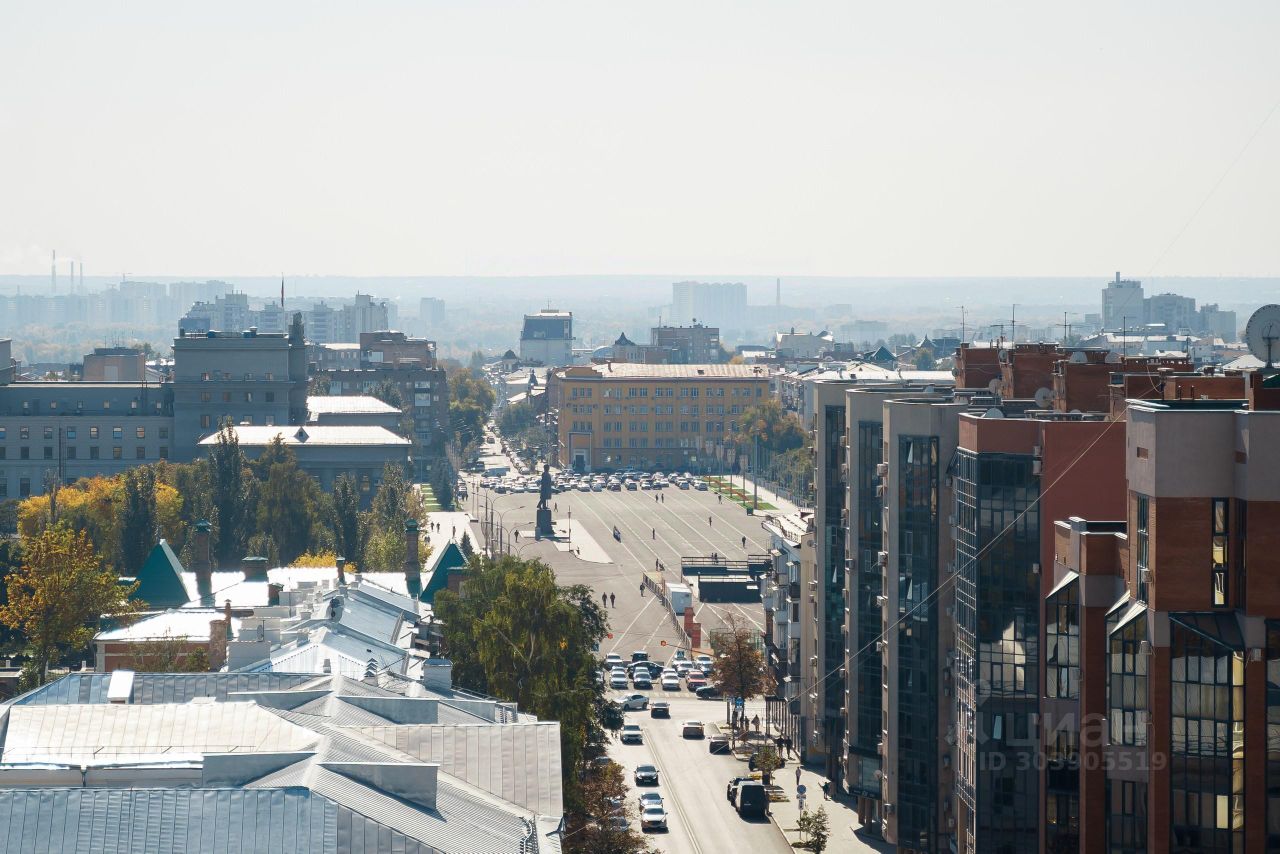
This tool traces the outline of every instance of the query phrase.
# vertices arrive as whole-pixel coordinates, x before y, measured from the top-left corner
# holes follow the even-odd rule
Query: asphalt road
[[[710,755],[706,740],[682,738],[682,722],[693,718],[706,724],[724,718],[725,704],[721,701],[699,701],[684,690],[640,692],[671,702],[672,719],[652,719],[647,711],[627,711],[627,723],[639,723],[645,736],[643,745],[612,743],[608,753],[623,766],[629,787],[628,803],[635,807],[639,793],[656,789],[663,797],[670,830],[645,834],[654,849],[672,854],[718,854],[725,851],[746,854],[784,854],[792,850],[781,834],[767,819],[741,819],[726,799],[724,790],[730,778],[747,772],[746,763],[727,755]],[[659,786],[635,787],[633,773],[637,764],[653,763],[659,770]],[[747,705],[747,715],[764,713],[762,702]],[[638,813],[633,813],[633,820],[638,821]]]

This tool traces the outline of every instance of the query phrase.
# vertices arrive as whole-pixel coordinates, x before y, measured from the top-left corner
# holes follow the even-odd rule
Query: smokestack
[[[211,546],[211,524],[206,520],[197,521],[194,539],[194,548],[195,556],[192,567],[198,577],[207,578],[213,569]]]
[[[405,535],[406,555],[404,570],[407,579],[412,579],[420,577],[421,567],[419,556],[419,532],[417,520],[410,518],[405,521],[404,531]]]

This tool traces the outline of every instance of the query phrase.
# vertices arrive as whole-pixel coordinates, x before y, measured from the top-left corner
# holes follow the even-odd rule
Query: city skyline
[[[1131,275],[1275,275],[1280,263],[1270,232],[1280,166],[1264,153],[1280,144],[1273,89],[1280,63],[1268,43],[1280,10],[1260,2],[1206,10],[1189,3],[1087,6],[1068,16],[990,7],[916,10],[823,4],[798,8],[649,5],[643,14],[579,3],[524,9],[497,4],[387,6],[357,14],[334,5],[281,3],[246,18],[218,11],[143,5],[107,14],[86,3],[63,17],[35,5],[12,10],[0,37],[1,154],[14,165],[0,222],[0,272],[47,273],[53,249],[100,272],[207,270],[227,275],[301,273],[568,274],[675,270],[792,275],[1078,275],[1119,268]]]

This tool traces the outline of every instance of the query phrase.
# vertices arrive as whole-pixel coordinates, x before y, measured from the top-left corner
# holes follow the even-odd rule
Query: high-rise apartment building
[[[709,283],[686,281],[672,284],[672,312],[671,323],[678,325],[689,325],[698,322],[723,328],[740,329],[747,323],[747,300],[746,285],[742,283]]]
[[[1146,324],[1162,324],[1166,332],[1174,335],[1200,332],[1200,317],[1196,309],[1196,302],[1194,298],[1186,297],[1171,293],[1163,293],[1146,298]]]
[[[1130,280],[1122,280],[1118,271],[1115,280],[1109,283],[1102,293],[1102,319],[1104,329],[1108,331],[1120,331],[1124,328],[1136,329],[1145,323],[1146,310],[1142,285],[1140,281]]]
[[[550,367],[561,367],[572,363],[573,329],[573,313],[551,309],[544,309],[533,315],[525,315],[521,332],[519,353],[521,362],[538,364]]]

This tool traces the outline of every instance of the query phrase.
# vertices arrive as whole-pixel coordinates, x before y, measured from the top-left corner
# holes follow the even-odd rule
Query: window
[[[30,438],[30,430],[28,426],[20,427],[20,439],[26,440]]]
[[[136,446],[136,459],[142,460],[145,459],[145,446]]]
[[[30,459],[30,449],[27,445],[20,448],[20,459],[26,460]]]
[[[43,449],[43,458],[46,460],[53,460],[53,448],[50,446],[45,446]]]
[[[91,446],[89,449],[89,458],[92,460],[98,460],[100,457],[100,448],[97,446]]]
[[[1046,635],[1047,653],[1046,696],[1050,698],[1079,699],[1080,667],[1080,648],[1078,602],[1078,580],[1073,580],[1046,601]]]
[[[122,439],[123,435],[123,430],[121,426],[116,426],[112,428],[112,438],[116,440]]]
[[[253,402],[253,393],[250,391],[246,391],[244,394],[244,398],[245,402]]]
[[[7,429],[8,428],[0,426],[0,441],[6,440]]]
[[[77,428],[73,427],[67,427],[65,433],[67,440],[75,440],[77,437]]]
[[[43,438],[46,440],[51,440],[53,437],[53,429],[50,425],[43,428]]]
[[[159,427],[159,439],[169,439],[169,427]]]
[[[1224,607],[1228,605],[1228,561],[1229,503],[1227,499],[1212,499],[1212,523],[1213,529],[1211,551],[1213,594],[1213,603],[1215,607]]]
[[[231,401],[231,392],[222,392],[222,402],[226,403]]]
[[[265,402],[270,403],[275,402],[275,392],[265,392],[264,395]]]
[[[210,392],[205,391],[200,393],[200,402],[205,403],[211,402],[212,397]]]
[[[1135,540],[1136,562],[1138,572],[1137,597],[1140,601],[1147,601],[1148,596],[1146,580],[1149,568],[1149,498],[1144,495],[1136,495],[1136,536]]]
[[[361,474],[359,482],[361,492],[366,494],[370,492],[371,488],[371,483],[369,475],[365,474]]]
[[[159,449],[159,458],[163,460],[168,460],[168,451],[167,446],[161,446]]]
[[[206,429],[211,428],[211,417],[208,413],[200,416],[200,422],[201,428]]]
[[[135,429],[135,434],[137,439],[145,439],[146,431],[145,427],[140,426]]]
[[[118,446],[114,446],[112,450],[112,458],[115,460],[120,460],[123,458],[122,451],[122,447]]]
[[[73,460],[77,459],[77,448],[73,446],[66,448],[66,458],[69,460]]]
[[[1110,629],[1108,657],[1109,665],[1108,695],[1110,738],[1112,744],[1142,747],[1147,744],[1147,680],[1149,655],[1142,649],[1146,634],[1146,613],[1140,613],[1123,626]]]
[[[111,401],[107,400],[103,402],[103,409],[105,410],[109,410]]]
[[[8,498],[8,483],[6,478],[0,478],[0,498]]]
[[[29,478],[24,477],[19,480],[19,497],[24,498],[29,497],[31,493],[30,480]]]
[[[91,426],[89,429],[89,439],[99,439],[99,428],[96,426]]]

